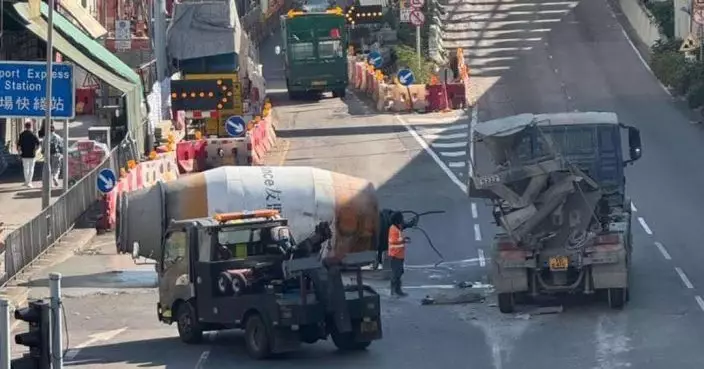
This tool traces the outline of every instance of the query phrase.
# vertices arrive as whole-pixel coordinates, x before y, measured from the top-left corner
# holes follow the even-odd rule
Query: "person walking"
[[[55,187],[59,187],[60,185],[59,177],[61,173],[62,161],[64,157],[65,149],[63,139],[55,132],[55,128],[52,123],[50,127],[51,134],[49,138],[50,162],[50,171],[52,178],[53,183]]]
[[[38,138],[32,130],[32,121],[26,121],[24,125],[24,131],[20,133],[17,142],[17,149],[20,155],[23,168],[24,180],[24,185],[29,188],[33,187],[32,182],[34,175],[36,160],[36,154],[40,146],[40,142]]]
[[[405,253],[406,244],[410,243],[410,239],[408,237],[404,237],[402,230],[404,223],[403,215],[399,212],[395,212],[392,216],[388,236],[388,254],[390,262],[391,272],[391,294],[401,297],[408,295],[402,290],[402,283],[401,278],[404,273]]]

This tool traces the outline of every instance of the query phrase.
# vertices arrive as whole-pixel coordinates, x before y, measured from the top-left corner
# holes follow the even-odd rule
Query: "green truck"
[[[348,42],[345,27],[345,17],[341,8],[335,8],[320,12],[307,12],[300,10],[292,10],[281,17],[281,22],[283,46],[277,46],[275,52],[284,57],[284,62],[287,88],[289,96],[292,100],[326,92],[332,92],[333,97],[344,97],[348,80],[347,57],[347,50]]]

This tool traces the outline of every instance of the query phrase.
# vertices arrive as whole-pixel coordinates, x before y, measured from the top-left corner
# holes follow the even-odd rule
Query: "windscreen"
[[[302,64],[326,62],[340,60],[344,60],[345,56],[344,31],[342,20],[337,18],[325,17],[308,18],[303,16],[299,19],[293,19],[289,28],[289,33],[288,42],[290,49],[290,60],[294,63]]]

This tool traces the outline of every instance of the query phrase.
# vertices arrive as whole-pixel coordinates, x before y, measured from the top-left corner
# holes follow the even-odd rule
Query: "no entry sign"
[[[419,27],[423,25],[425,21],[425,17],[423,13],[419,10],[413,10],[410,15],[410,20],[413,25],[417,27]]]

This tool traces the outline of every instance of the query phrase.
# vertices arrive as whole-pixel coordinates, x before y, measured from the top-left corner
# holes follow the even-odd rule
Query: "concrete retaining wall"
[[[653,46],[657,40],[661,38],[657,25],[650,19],[648,10],[641,4],[640,0],[617,0],[624,14],[640,39],[644,43],[649,47]]]

